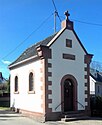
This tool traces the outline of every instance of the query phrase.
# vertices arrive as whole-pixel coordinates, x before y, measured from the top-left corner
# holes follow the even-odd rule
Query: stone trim
[[[48,63],[48,67],[51,68],[52,68],[52,64],[50,63]]]
[[[61,103],[62,103],[61,108],[62,112],[64,112],[64,104],[62,102],[64,102],[64,82],[66,79],[70,79],[72,81],[73,85],[73,108],[75,112],[78,108],[77,103],[77,85],[78,85],[77,81],[75,77],[69,74],[65,75],[61,80]]]
[[[43,86],[40,86],[40,90],[43,90]]]
[[[36,48],[38,53],[38,55],[41,59],[45,58],[43,59],[47,58],[45,59],[51,58],[51,49],[49,49],[49,47],[41,45]]]
[[[52,103],[52,99],[50,99],[49,98],[48,103]]]
[[[84,70],[86,73],[84,77],[84,78],[88,81],[84,83],[85,89],[87,86],[87,90],[85,90],[84,94],[85,92],[85,95],[87,95],[85,99],[85,101],[87,104],[87,106],[85,106],[85,110],[89,112],[90,110],[90,76],[89,78],[90,74],[90,63],[93,55],[92,54],[88,54],[84,56],[84,63],[87,64],[84,68]]]
[[[28,91],[28,94],[35,94],[35,91]]]
[[[84,56],[84,63],[86,64],[90,64],[91,60],[93,56],[92,54],[88,54]],[[88,69],[87,68],[87,70],[88,70]]]
[[[48,85],[52,85],[52,81],[48,81]]]
[[[36,121],[45,122],[45,115],[42,113],[30,111],[22,109],[15,109],[15,111],[19,111],[17,112],[22,113],[22,115],[35,119]]]
[[[44,97],[42,94],[41,97],[42,101]]]
[[[19,94],[19,91],[15,91],[17,92],[14,92],[14,94]]]
[[[42,104],[44,115],[45,113],[45,120],[47,116],[47,114],[52,112],[52,108],[49,108],[49,104],[53,103],[52,102],[52,99],[49,99],[49,95],[52,94],[52,90],[49,90],[49,85],[52,85],[52,81],[49,81],[48,78],[51,77],[52,77],[52,72],[48,72],[48,68],[51,68],[52,66],[52,64],[48,62],[48,59],[51,59],[52,55],[51,54],[51,49],[48,48],[50,47],[40,45],[40,46],[37,47],[38,54],[41,59],[43,62],[43,88],[44,88],[43,92],[43,96],[40,98],[43,98],[43,104]]]
[[[51,120],[61,120],[61,114],[62,116],[61,112],[50,112],[50,110],[49,108],[49,113],[46,114],[48,115],[44,115],[43,113],[28,111],[23,109],[16,109],[14,110],[20,113],[22,113],[23,116],[26,116],[32,118],[37,121],[42,122],[43,122]]]
[[[84,71],[87,71],[87,67],[86,68],[85,66]]]
[[[52,72],[48,72],[48,77],[51,77],[52,76]]]
[[[75,55],[69,54],[64,54],[63,52],[63,59],[75,60]]]
[[[40,77],[40,81],[43,82],[43,77]]]
[[[47,113],[46,120],[46,121],[50,121],[61,120],[61,114],[62,116],[61,112],[49,112],[51,113]]]
[[[40,69],[40,73],[43,73],[43,69],[41,67]]]
[[[86,89],[85,92],[86,96],[88,93],[88,91]]]
[[[85,83],[85,85],[86,87],[88,83]]]
[[[41,96],[42,102],[41,106],[43,110],[43,114],[45,114],[45,89],[44,78],[45,80],[44,75],[44,59],[42,59],[41,62],[41,69],[43,69],[39,71],[41,71],[41,75],[40,80],[42,84],[40,87],[40,89],[42,92]]]
[[[51,98],[50,100],[48,95],[52,94],[52,90],[49,90],[49,86],[48,88],[49,84],[52,84],[52,81],[49,81],[48,78],[49,77],[53,76],[52,75],[52,73],[50,72],[48,72],[48,67],[49,69],[48,64],[48,59],[45,59],[45,67],[46,65],[45,70],[45,87],[46,95],[45,94],[46,98],[45,106],[46,104],[45,108],[46,107],[45,111],[46,109],[46,117],[48,113],[52,112],[52,108],[49,108],[49,104],[53,103],[52,102],[52,100]]]
[[[88,79],[89,76],[88,75],[84,75],[84,78],[87,79]]]

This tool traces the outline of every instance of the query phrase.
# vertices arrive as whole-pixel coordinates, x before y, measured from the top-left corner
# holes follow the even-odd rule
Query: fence
[[[0,95],[0,107],[10,107],[10,94],[8,93],[2,93],[4,94]]]

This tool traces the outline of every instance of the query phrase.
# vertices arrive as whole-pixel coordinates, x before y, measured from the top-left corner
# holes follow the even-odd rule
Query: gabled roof
[[[73,26],[73,22],[68,19],[69,14],[67,10],[66,12],[65,16],[66,14],[66,18],[63,22],[62,20],[61,27],[62,27],[60,31],[55,34],[54,34],[51,36],[50,36],[47,38],[41,41],[30,47],[23,52],[19,58],[16,59],[18,60],[15,60],[11,65],[10,63],[9,68],[14,67],[20,64],[24,64],[22,63],[26,62],[30,60],[37,59],[39,58],[38,54],[37,47],[43,45],[41,46],[45,46],[50,47],[61,35],[66,29],[72,30],[72,31],[74,34],[79,43],[86,55],[91,55],[89,54],[88,54],[86,50],[82,44],[75,31],[74,30]]]
[[[98,71],[94,69],[90,69],[90,74],[92,78],[96,80],[96,82],[102,82],[102,74]]]
[[[18,65],[18,63],[21,63],[27,60],[27,61],[33,57],[35,56],[38,57],[38,54],[36,49],[38,45],[39,47],[41,45],[50,47],[60,36],[67,28],[65,28],[67,27],[63,28],[58,32],[56,33],[51,36],[50,36],[43,40],[35,44],[24,51],[18,59],[17,57],[17,61],[16,59],[11,65],[10,63],[9,68],[15,65]],[[74,34],[79,43],[83,49],[86,54],[88,54],[86,50],[82,44],[80,40],[74,30],[73,28],[72,31]]]
[[[36,47],[40,45],[47,46],[47,45],[54,37],[57,33],[53,34],[52,36],[50,36],[43,40],[33,45],[25,50],[17,59],[18,60],[16,60],[11,64],[10,65],[10,66],[14,64],[22,61],[29,58],[34,56],[38,54],[37,53]]]

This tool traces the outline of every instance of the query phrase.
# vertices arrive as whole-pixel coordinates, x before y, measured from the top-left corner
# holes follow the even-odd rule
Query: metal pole
[[[57,11],[55,11],[54,14],[54,33],[56,33],[56,21]]]

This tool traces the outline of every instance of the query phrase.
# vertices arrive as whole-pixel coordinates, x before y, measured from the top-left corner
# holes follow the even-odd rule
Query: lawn
[[[0,110],[10,110],[10,107],[0,107]]]

